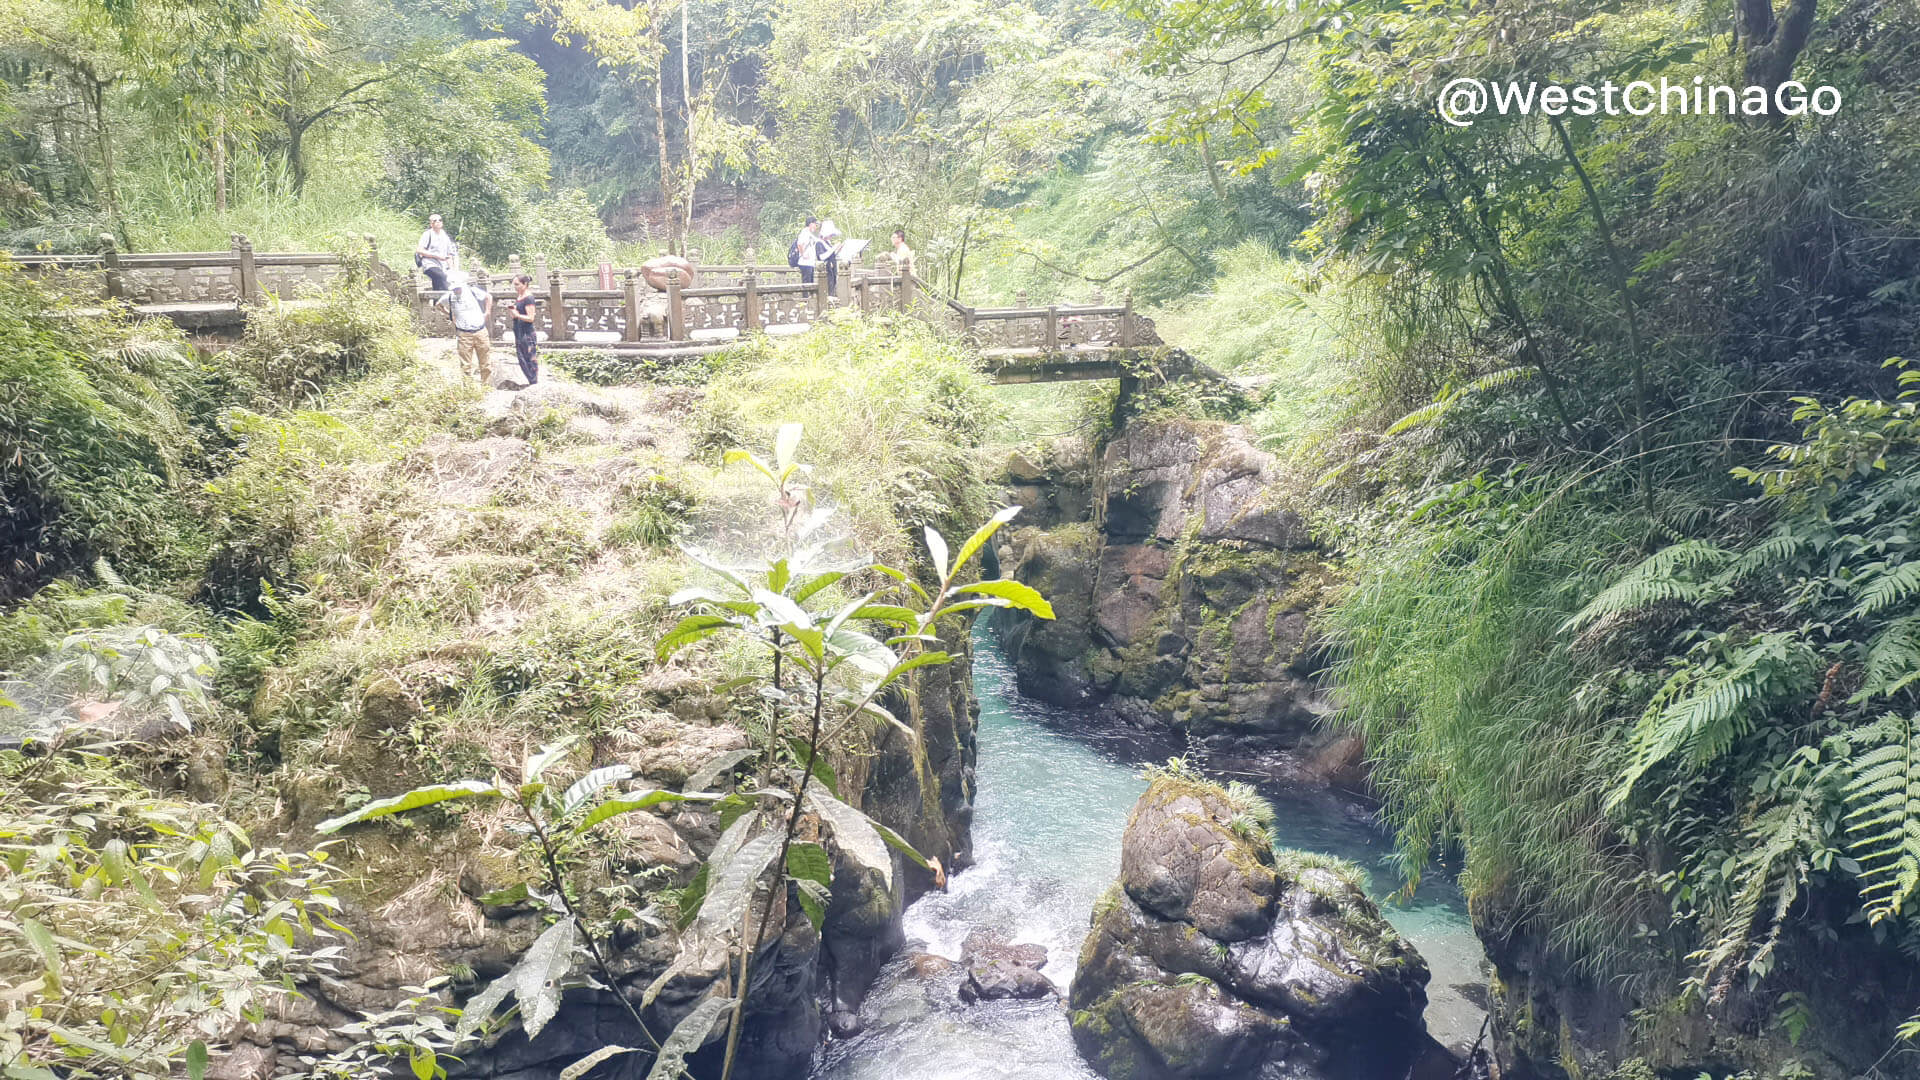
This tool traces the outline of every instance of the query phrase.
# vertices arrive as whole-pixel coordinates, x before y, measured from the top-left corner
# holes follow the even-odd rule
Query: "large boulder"
[[[1296,853],[1277,856],[1257,822],[1258,808],[1241,805],[1216,786],[1178,777],[1157,778],[1135,807],[1124,836],[1121,877],[1097,907],[1068,999],[1075,1042],[1094,1069],[1115,1080],[1371,1080],[1400,1076],[1433,1045],[1422,1020],[1429,974],[1425,962],[1385,921],[1357,883],[1355,871],[1333,859]]]
[[[1023,526],[1013,534],[1011,575],[1041,589],[1056,609],[1052,622],[1007,620],[1006,641],[1023,692],[1062,705],[1107,705],[1122,716],[1203,736],[1253,736],[1312,754],[1323,737],[1324,696],[1312,675],[1322,662],[1309,631],[1309,616],[1335,578],[1314,544],[1279,463],[1253,445],[1251,432],[1233,425],[1180,419],[1131,422],[1106,445],[1094,467],[1085,521],[1066,518],[1050,492],[1065,488],[1071,455],[1016,455],[1007,468],[1011,498],[1043,509],[1044,530]]]

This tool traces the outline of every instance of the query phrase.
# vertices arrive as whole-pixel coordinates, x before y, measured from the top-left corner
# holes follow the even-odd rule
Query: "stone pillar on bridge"
[[[1123,311],[1118,332],[1118,344],[1124,349],[1131,348],[1134,343],[1134,314],[1133,309],[1134,303],[1132,290],[1128,289],[1125,294]]]
[[[115,238],[112,233],[101,233],[100,238],[102,247],[105,281],[104,285],[106,296],[110,299],[123,299],[126,295],[125,281]]]
[[[668,288],[668,336],[670,341],[682,341],[686,339],[684,312],[684,302],[681,292],[681,276],[678,268],[669,268],[667,272]]]
[[[546,275],[549,284],[548,299],[548,307],[551,324],[550,340],[558,342],[572,340],[572,335],[567,322],[563,277],[559,271],[551,271]],[[545,256],[539,256],[539,262],[544,268]]]
[[[261,298],[253,248],[249,239],[242,234],[234,233],[229,235],[231,247],[236,260],[238,302],[244,305],[258,303]]]
[[[641,337],[641,316],[639,296],[639,278],[637,270],[629,268],[623,271],[622,286],[622,294],[625,322],[621,339],[628,342],[638,342]]]
[[[759,297],[757,268],[752,264],[751,251],[742,275],[743,299],[743,334],[752,332],[761,328],[762,324],[761,302]]]

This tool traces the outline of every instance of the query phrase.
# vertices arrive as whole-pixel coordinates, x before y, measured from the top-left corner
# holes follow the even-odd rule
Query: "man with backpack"
[[[490,291],[471,283],[465,273],[456,271],[451,277],[445,295],[438,301],[449,311],[456,334],[457,352],[463,374],[479,379],[483,385],[491,385],[490,332],[490,318],[493,301]]]
[[[799,268],[802,284],[812,284],[815,280],[815,270],[827,258],[831,258],[831,249],[820,233],[819,218],[809,215],[798,237],[789,248],[789,266]]]
[[[426,274],[434,291],[445,291],[448,287],[448,270],[456,252],[454,242],[444,228],[441,215],[435,213],[430,216],[428,229],[423,233],[415,252],[416,266]]]

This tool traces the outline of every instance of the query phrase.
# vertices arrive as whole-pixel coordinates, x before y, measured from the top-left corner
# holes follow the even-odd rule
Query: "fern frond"
[[[1861,575],[1854,579],[1854,592],[1859,600],[1849,616],[1856,618],[1869,616],[1910,598],[1920,591],[1920,560],[1902,563],[1889,569],[1883,562],[1863,568]]]
[[[1920,615],[1910,615],[1886,624],[1869,640],[1862,686],[1849,700],[1856,704],[1895,694],[1920,680]]]
[[[1805,550],[1814,546],[1814,537],[1810,536],[1799,523],[1791,523],[1781,527],[1764,540],[1741,553],[1715,579],[1716,583],[1730,585],[1742,582],[1764,571],[1778,568]]]
[[[1697,605],[1717,599],[1726,593],[1726,587],[1713,581],[1693,581],[1680,576],[1718,568],[1733,559],[1732,553],[1704,541],[1690,540],[1668,546],[1649,556],[1604,590],[1560,627],[1561,633],[1580,630],[1604,618],[1638,611],[1657,603],[1673,601]]]
[[[1860,866],[1862,902],[1872,923],[1900,914],[1920,889],[1920,731],[1912,719],[1890,714],[1875,723],[1848,734],[1848,741],[1866,747],[1856,752],[1845,788],[1847,811],[1844,819],[1849,846]]]
[[[1629,737],[1630,764],[1604,803],[1609,811],[1623,802],[1646,771],[1684,749],[1695,764],[1706,765],[1726,752],[1747,727],[1751,716],[1766,704],[1802,685],[1811,669],[1812,657],[1806,645],[1790,632],[1777,632],[1760,635],[1736,652],[1725,666],[1703,668],[1684,667],[1674,673],[1652,700]]]

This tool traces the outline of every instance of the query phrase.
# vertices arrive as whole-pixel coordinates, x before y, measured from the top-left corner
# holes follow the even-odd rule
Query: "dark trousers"
[[[529,386],[537,382],[538,370],[537,338],[531,333],[522,334],[516,331],[515,345],[518,362]]]
[[[799,267],[800,279],[803,284],[813,284],[815,280],[815,269],[813,266],[801,265]]]
[[[828,259],[824,264],[827,280],[828,292],[830,296],[837,296],[837,257]]]
[[[427,264],[422,267],[430,283],[432,290],[437,291],[444,291],[448,288],[447,273],[443,267]]]

